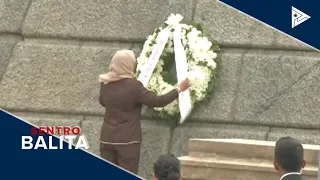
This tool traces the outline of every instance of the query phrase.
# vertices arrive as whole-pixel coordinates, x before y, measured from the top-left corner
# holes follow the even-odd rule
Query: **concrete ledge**
[[[271,161],[256,161],[240,159],[224,159],[208,158],[186,157],[182,157],[178,159],[180,159],[182,167],[183,180],[211,180],[215,179],[232,180],[244,180],[242,179],[251,180],[272,180],[280,178],[274,169]],[[307,166],[303,172],[303,178],[309,180],[317,180],[317,166]]]
[[[213,179],[234,180],[262,180],[260,179],[269,180],[280,178],[274,169],[273,164],[273,157],[275,142],[254,140],[238,139],[191,139],[189,142],[189,155],[178,158],[181,160],[183,179],[194,180],[209,180]],[[303,173],[304,179],[311,180],[316,180],[318,169],[317,158],[320,148],[320,146],[304,144],[303,146],[305,151],[305,158],[307,162],[307,166],[304,169]]]
[[[189,142],[189,156],[202,156],[212,154],[219,156],[224,156],[238,158],[251,158],[260,159],[273,160],[274,154],[274,150],[275,142],[267,141],[252,140],[238,139],[191,139]],[[316,166],[318,161],[318,154],[320,150],[320,146],[304,144],[304,154],[307,164],[312,164]]]
[[[226,124],[194,123],[190,123],[186,122],[186,123],[174,129],[171,146],[171,152],[178,156],[183,156],[187,155],[188,149],[188,143],[190,139],[195,138],[230,138],[253,139],[264,140],[266,139],[269,128],[266,127],[256,126],[234,125]]]
[[[275,171],[273,166],[272,161],[261,160],[255,159],[239,159],[223,157],[210,158],[206,157],[200,158],[202,157],[190,157],[184,156],[186,157],[180,157],[179,160],[180,160],[182,165],[193,166],[206,167],[224,169],[235,170],[256,171],[269,172],[274,173]],[[313,176],[317,175],[317,166],[307,165],[304,169],[303,174],[308,175],[313,175]]]

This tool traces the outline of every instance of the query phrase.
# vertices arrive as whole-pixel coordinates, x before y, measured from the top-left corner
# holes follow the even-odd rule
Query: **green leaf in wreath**
[[[198,30],[199,31],[203,33],[204,29],[202,25],[202,24],[194,22],[192,22],[191,25],[192,26]]]
[[[163,56],[160,58],[164,60],[163,71],[170,71],[171,69],[175,64],[174,54],[172,53],[169,54],[165,56]]]
[[[141,72],[139,69],[136,73],[137,78],[140,74]]]
[[[146,57],[150,57],[152,52],[153,51],[148,51],[150,52],[146,52]]]
[[[170,72],[164,72],[160,75],[162,75],[164,81],[172,85],[175,85],[177,83],[176,78],[174,74]]]

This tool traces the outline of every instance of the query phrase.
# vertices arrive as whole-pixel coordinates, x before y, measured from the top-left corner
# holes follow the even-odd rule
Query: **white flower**
[[[173,39],[173,32],[170,32],[169,35],[168,41],[172,41]]]
[[[145,43],[143,47],[143,51],[142,52],[144,53],[152,51],[151,50],[151,46],[149,44]]]
[[[217,53],[216,53],[211,50],[209,51],[208,52],[208,56],[213,59],[216,59],[217,57]]]
[[[212,59],[211,59],[207,60],[208,67],[209,66],[213,69],[217,68],[216,67],[216,64],[214,60]]]
[[[180,33],[184,36],[187,34],[186,29],[182,29],[182,33]]]
[[[143,68],[143,67],[148,60],[148,58],[144,55],[146,54],[141,53],[141,54],[137,59],[137,63],[138,61],[137,66],[137,70],[142,70]]]
[[[197,84],[203,82],[205,77],[205,74],[198,69],[193,70],[188,72],[189,76],[188,74],[188,79],[189,79],[191,84]]]
[[[148,44],[152,44],[151,43],[155,38],[154,34],[153,36],[151,35],[150,34],[147,38],[147,41],[144,43]]]
[[[191,26],[184,24],[180,24],[181,28],[184,30],[188,30],[192,27]]]
[[[168,41],[166,46],[167,46],[165,50],[167,54],[168,53],[173,53],[174,49],[173,48],[173,42],[174,41],[170,40]]]
[[[191,41],[196,41],[199,36],[199,35],[202,33],[195,28],[191,28],[193,29],[187,34],[187,36],[190,42]]]
[[[159,61],[155,68],[154,73],[154,74],[158,74],[160,75],[156,78],[160,78],[161,77],[160,74],[163,70],[164,61],[161,59],[159,59]]]
[[[180,14],[175,14],[177,15],[172,14],[168,17],[167,21],[165,21],[166,24],[173,27],[179,24],[183,18]]]
[[[199,47],[197,47],[203,51],[209,51],[212,45],[212,43],[205,37],[200,38],[198,39],[198,43]]]

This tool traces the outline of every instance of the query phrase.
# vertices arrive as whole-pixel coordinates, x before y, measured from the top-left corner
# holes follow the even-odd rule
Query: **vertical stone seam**
[[[252,49],[256,47],[252,44],[250,43],[255,41],[256,40],[252,37],[254,36],[254,32],[256,31],[256,26],[258,26],[259,22],[255,21],[254,22],[250,27],[249,30],[250,35],[249,33],[248,40],[249,43],[248,44],[248,49]],[[258,47],[255,48],[259,49],[259,45]]]
[[[166,2],[168,6],[168,11],[165,17],[163,17],[162,22],[166,21],[166,20],[172,12],[172,1],[174,0],[164,0],[165,4]]]
[[[274,31],[273,34],[273,39],[271,43],[272,48],[273,47],[277,47],[277,40],[279,36],[278,32],[276,31]]]
[[[173,137],[174,131],[176,127],[174,126],[170,126],[170,129],[169,134],[170,134],[167,147],[167,153],[171,153],[172,151],[172,150],[173,144],[172,146],[173,141]]]
[[[194,21],[195,16],[197,8],[198,2],[198,0],[193,0],[193,5],[192,14],[191,21]]]
[[[167,16],[171,15],[169,14],[172,13],[172,1],[174,0],[168,0],[168,2],[167,0],[168,4],[169,10],[168,8],[169,11],[167,15]]]
[[[7,64],[6,63],[4,71],[2,75],[0,73],[0,86],[1,84],[1,83],[4,77],[7,72],[8,68],[9,65],[11,60],[12,60],[14,52],[16,48],[18,43],[22,41],[19,41],[17,42],[13,45],[12,51],[11,49],[10,55],[8,59]]]
[[[83,116],[81,120],[79,121],[78,125],[82,130],[83,123],[83,122],[86,118],[86,116]],[[75,142],[77,142],[78,141],[80,136],[82,133],[82,131],[81,132],[77,137]]]
[[[31,6],[33,0],[30,0],[27,8],[24,14],[24,20],[23,20],[19,29],[22,37],[22,40],[24,40],[24,35],[23,37],[22,29],[24,26],[27,15]]]
[[[131,43],[131,47],[128,49],[133,50],[134,50],[134,47],[135,43]]]
[[[236,74],[237,77],[236,86],[235,92],[233,94],[235,97],[231,105],[230,119],[233,120],[235,120],[236,116],[235,118],[237,112],[236,108],[236,104],[238,100],[240,85],[241,85],[242,73],[243,75],[244,58],[245,56],[249,50],[247,50],[242,53],[240,61],[241,61],[239,66],[238,67]]]
[[[269,135],[271,132],[272,127],[267,127],[269,128],[266,134],[265,140],[268,141],[269,137]]]
[[[320,168],[320,162],[319,164],[320,158],[320,152],[318,151],[315,155],[315,159],[314,157],[315,162],[314,162],[317,166],[318,164],[318,169],[319,173],[318,171],[318,177],[320,177],[320,170],[319,172]]]

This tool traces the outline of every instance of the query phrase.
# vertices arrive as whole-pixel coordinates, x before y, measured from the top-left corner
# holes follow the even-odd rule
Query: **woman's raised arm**
[[[150,91],[143,86],[141,82],[137,83],[136,96],[138,102],[140,102],[140,103],[150,107],[163,107],[169,104],[178,98],[179,92],[182,91],[186,90],[189,86],[189,84],[188,80],[183,80],[178,86],[178,87],[163,95],[158,95],[153,92]]]

